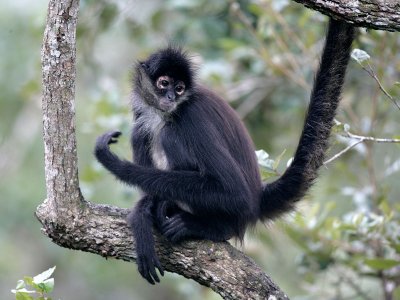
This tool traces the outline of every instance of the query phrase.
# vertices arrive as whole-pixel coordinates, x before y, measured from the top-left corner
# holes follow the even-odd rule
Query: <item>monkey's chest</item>
[[[135,127],[139,129],[140,134],[150,137],[148,144],[146,144],[147,150],[153,164],[156,168],[165,170],[169,168],[168,160],[165,152],[162,145],[162,138],[161,138],[163,127],[165,126],[165,122],[157,111],[148,107],[142,111],[140,117],[136,121]]]
[[[150,153],[154,166],[159,169],[165,170],[169,169],[169,166],[167,157],[165,152],[162,146],[160,135],[159,131],[158,133],[157,132],[153,137],[151,143]]]
[[[162,131],[165,123],[162,119],[158,114],[153,114],[147,117],[149,121],[147,123],[149,127],[148,128],[150,132],[150,146],[149,150],[151,158],[153,163],[156,168],[165,170],[169,168],[168,160],[162,144]]]

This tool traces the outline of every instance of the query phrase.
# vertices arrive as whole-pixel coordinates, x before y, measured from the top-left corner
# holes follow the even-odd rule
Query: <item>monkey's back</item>
[[[227,181],[231,180],[233,184],[237,182],[236,178],[229,178],[239,176],[245,183],[246,187],[244,187],[243,196],[249,197],[248,202],[251,206],[250,208],[254,217],[258,216],[260,196],[262,188],[262,184],[257,162],[254,145],[245,127],[236,112],[220,97],[205,87],[197,86],[194,93],[195,96],[188,100],[177,113],[180,123],[180,129],[184,134],[198,161],[200,172],[211,172]],[[221,157],[222,160],[212,166],[202,159],[206,160],[211,156]],[[193,130],[200,134],[200,137],[193,137]]]

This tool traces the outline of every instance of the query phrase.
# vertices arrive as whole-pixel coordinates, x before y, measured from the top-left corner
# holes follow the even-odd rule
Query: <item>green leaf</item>
[[[360,64],[361,64],[366,61],[370,59],[370,58],[369,54],[365,51],[360,49],[354,49],[351,54],[351,58],[358,62]]]
[[[260,170],[261,176],[263,181],[269,179],[269,178],[278,176],[278,175],[274,170],[265,168],[263,167],[261,167]]]
[[[282,158],[286,151],[286,149],[284,149],[282,153],[276,158],[273,164],[273,169],[275,170],[277,169]]]
[[[398,265],[400,265],[400,261],[395,260],[391,259],[386,259],[377,258],[373,259],[367,259],[365,260],[365,264],[373,269],[378,270],[384,270],[389,269]]]
[[[50,278],[46,280],[42,283],[40,285],[43,291],[43,292],[48,293],[50,293],[54,288],[54,279],[52,278]]]
[[[16,298],[14,299],[19,300],[34,300],[34,298],[30,295],[27,293],[22,292],[18,292],[16,295]]]
[[[22,293],[33,294],[37,292],[29,290],[28,290],[25,288],[21,288],[23,289],[15,290],[14,289],[10,291],[15,294]]]
[[[18,280],[17,284],[16,289],[17,290],[24,288],[25,288],[26,285],[24,281],[22,280]]]
[[[56,268],[56,266],[54,266],[54,267],[47,270],[38,275],[33,278],[33,282],[36,284],[38,284],[42,283],[50,277],[53,273]]]
[[[27,285],[33,285],[33,278],[28,276],[24,276],[24,280]]]

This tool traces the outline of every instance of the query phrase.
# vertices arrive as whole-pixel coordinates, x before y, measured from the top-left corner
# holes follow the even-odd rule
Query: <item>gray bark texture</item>
[[[96,205],[84,200],[79,188],[75,131],[75,116],[74,99],[75,95],[76,27],[79,8],[79,0],[50,0],[42,50],[43,95],[42,99],[43,121],[43,134],[45,150],[45,168],[47,199],[37,208],[36,215],[42,225],[42,231],[55,243],[63,247],[90,252],[103,256],[130,261],[135,260],[136,256],[133,241],[125,220],[128,210],[105,205]],[[213,289],[225,299],[289,299],[274,282],[249,258],[228,243],[215,243],[207,241],[196,241],[186,242],[179,245],[172,245],[155,233],[157,251],[161,262],[167,271],[183,275]],[[372,28],[379,28],[378,24],[385,24],[384,30],[399,30],[399,4],[394,1],[386,1],[387,8],[378,7],[379,1],[371,0],[370,20],[378,20],[364,23]],[[329,1],[298,1],[321,10],[322,5],[328,6],[335,3],[336,7],[347,7],[356,1],[333,2]],[[335,9],[333,14],[344,16],[345,10]],[[353,14],[346,17],[358,24],[358,17]],[[368,1],[363,1],[363,7],[367,7]]]
[[[400,31],[400,0],[293,0],[310,8],[321,12],[327,15],[338,18],[343,19],[356,26],[389,31]]]

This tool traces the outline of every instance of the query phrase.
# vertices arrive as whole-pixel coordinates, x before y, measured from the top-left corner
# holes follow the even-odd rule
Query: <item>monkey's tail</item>
[[[354,38],[354,27],[344,22],[330,19],[324,48],[319,68],[315,78],[313,89],[303,131],[292,162],[283,175],[273,183],[264,184],[261,203],[261,219],[270,219],[292,210],[296,202],[300,200],[307,192],[317,177],[318,170],[323,163],[325,153],[328,146],[328,141],[339,101],[347,67],[349,61],[352,42]]]

